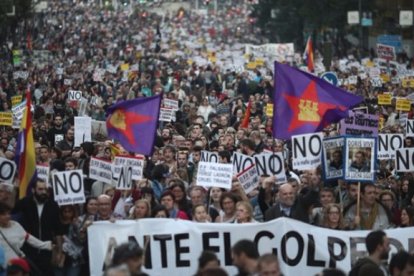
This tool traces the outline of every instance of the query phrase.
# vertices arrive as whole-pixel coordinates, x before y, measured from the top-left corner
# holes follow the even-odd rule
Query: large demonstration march
[[[0,275],[92,276],[165,275],[248,275],[252,276],[303,275],[414,275],[414,99],[413,18],[412,3],[401,0],[397,10],[382,1],[343,1],[326,0],[332,13],[316,15],[307,1],[228,0],[163,1],[121,0],[58,0],[38,1],[20,0],[0,4],[0,172]],[[393,15],[399,23],[396,35],[380,21]]]

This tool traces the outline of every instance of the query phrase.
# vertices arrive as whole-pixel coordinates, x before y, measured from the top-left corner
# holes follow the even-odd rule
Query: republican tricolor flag
[[[314,72],[314,64],[313,49],[313,45],[311,36],[309,36],[307,41],[305,50],[303,56],[303,58],[307,66],[309,72]]]
[[[18,135],[17,147],[16,152],[16,162],[18,165],[19,195],[20,199],[27,195],[31,194],[31,189],[34,188],[37,179],[36,164],[35,148],[34,143],[32,123],[31,104],[31,97],[30,90],[28,87],[26,94],[26,108],[22,120],[20,129]]]

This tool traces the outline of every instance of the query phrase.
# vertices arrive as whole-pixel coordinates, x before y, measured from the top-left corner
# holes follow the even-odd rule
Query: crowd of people
[[[266,110],[273,98],[273,75],[272,62],[248,70],[235,66],[234,56],[221,54],[232,52],[242,55],[241,46],[245,43],[261,44],[266,41],[247,18],[249,5],[226,3],[217,12],[206,15],[184,10],[159,16],[139,7],[114,11],[91,1],[83,1],[75,4],[50,0],[48,10],[32,21],[30,47],[25,35],[14,41],[13,48],[22,50],[18,63],[10,50],[1,61],[0,112],[12,112],[12,96],[23,95],[29,85],[34,104],[33,125],[37,165],[50,166],[50,172],[83,169],[86,201],[82,206],[68,205],[60,206],[54,201],[48,181],[38,179],[31,195],[18,201],[16,185],[0,184],[0,245],[8,265],[26,273],[30,265],[32,275],[88,275],[89,265],[87,228],[96,221],[139,220],[143,218],[168,218],[190,220],[199,223],[258,223],[284,217],[335,230],[378,230],[414,226],[414,178],[412,173],[395,173],[393,160],[381,160],[374,182],[360,185],[342,180],[324,181],[322,169],[298,171],[292,169],[290,141],[275,140],[272,136],[272,118]],[[89,163],[92,156],[109,160],[116,154],[130,155],[118,144],[100,135],[78,147],[74,147],[74,116],[88,116],[98,121],[105,121],[105,111],[114,103],[162,93],[164,98],[179,101],[174,121],[159,123],[153,154],[145,157],[144,179],[133,182],[132,190],[116,191],[115,186],[89,178]],[[250,156],[266,151],[281,152],[285,158],[287,183],[276,185],[274,176],[260,176],[259,186],[247,195],[235,176],[230,190],[216,188],[206,189],[197,185],[197,173],[202,151],[218,152],[219,163],[231,163],[232,154],[237,151]],[[379,115],[384,122],[381,131],[385,133],[404,133],[394,102],[388,106],[378,106],[377,95],[388,91],[394,96],[404,97],[411,94],[413,89],[390,80],[375,88],[368,73],[361,74],[367,63],[384,71],[381,64],[348,56],[335,59],[328,71],[335,71],[341,81],[356,76],[356,83],[341,82],[340,86],[366,99],[362,105],[369,113]],[[233,247],[233,262],[240,270],[240,275],[280,275],[276,257],[271,255],[260,256],[250,241],[241,241]],[[106,275],[141,275],[142,249],[121,244],[115,251]],[[15,158],[17,129],[8,126],[1,129],[1,156],[11,160]],[[396,66],[386,68],[393,76],[410,73],[412,63],[406,56],[400,55]],[[68,90],[82,91],[82,96],[87,102],[86,107],[80,102],[68,102]],[[200,268],[217,261],[213,254],[208,252],[200,257]],[[324,130],[325,135],[331,137],[339,135],[337,125],[331,125]],[[226,275],[217,268],[209,268],[210,274],[201,270],[199,275]],[[247,127],[241,127],[249,104],[251,108]],[[285,60],[295,66],[302,66],[300,57]],[[370,254],[385,244],[381,242],[367,247]],[[410,254],[401,268],[400,263],[394,266],[403,271],[406,263],[413,264]],[[29,72],[27,78],[14,76],[15,71]],[[405,146],[414,146],[412,137],[405,137]],[[30,264],[18,259],[26,256]],[[414,115],[412,108],[407,118]]]

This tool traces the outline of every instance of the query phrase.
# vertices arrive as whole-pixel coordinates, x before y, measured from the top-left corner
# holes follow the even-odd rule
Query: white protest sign
[[[240,181],[241,185],[244,190],[245,193],[248,194],[252,191],[258,186],[259,182],[259,177],[256,166],[257,165],[253,164],[252,165],[242,172],[237,175],[238,180]]]
[[[324,173],[325,179],[331,179],[342,178],[344,174],[343,157],[343,153],[345,141],[344,137],[337,137],[333,138],[323,139],[324,152],[323,150],[324,169]]]
[[[375,138],[365,138],[347,137],[345,141],[345,179],[351,181],[373,181],[375,176],[375,155],[376,147]]]
[[[294,170],[308,170],[317,168],[321,163],[322,143],[323,137],[322,133],[312,133],[314,134],[309,134],[292,136],[292,146],[293,158],[292,162]]]
[[[0,182],[4,182],[9,184],[13,184],[14,177],[16,172],[16,166],[15,162],[12,161],[2,157],[0,157]]]
[[[119,179],[118,178],[121,172],[122,166],[127,166],[132,168],[132,180],[140,180],[143,178],[144,160],[143,158],[135,157],[116,156],[113,161],[112,171],[114,180],[115,179]]]
[[[175,111],[179,110],[179,102],[176,100],[169,99],[165,98],[164,100],[163,98],[163,106],[164,108],[168,108],[173,110]]]
[[[159,122],[160,121],[168,122],[175,121],[175,111],[171,109],[167,108],[160,108]]]
[[[112,184],[112,163],[109,161],[100,159],[93,157],[92,157],[90,161],[89,173],[89,177],[92,179],[103,182],[103,183]]]
[[[73,80],[71,79],[64,79],[64,85],[68,86],[72,85]]]
[[[132,177],[133,171],[131,166],[125,165],[123,166],[121,166],[116,187],[117,190],[130,190],[132,187]]]
[[[13,79],[15,79],[15,80],[20,78],[21,79],[26,80],[28,77],[29,76],[29,72],[25,71],[15,71],[17,72],[13,72]]]
[[[374,77],[373,79],[372,77],[370,81],[372,86],[375,87],[382,87],[383,83],[382,85],[382,79],[378,77]]]
[[[239,240],[246,239],[255,241],[259,255],[274,252],[278,255],[280,271],[284,275],[315,275],[327,267],[335,267],[348,273],[359,259],[368,255],[365,244],[365,239],[370,231],[340,231],[315,226],[288,218],[281,218],[264,223],[247,223],[243,224],[221,223],[196,223],[189,220],[159,219],[121,220],[114,223],[103,221],[94,222],[88,229],[90,275],[102,275],[106,260],[111,260],[113,250],[116,246],[129,241],[135,241],[141,248],[145,248],[145,261],[142,266],[144,273],[157,276],[164,275],[173,276],[192,275],[198,269],[198,258],[204,250],[213,250],[219,259],[221,267],[227,271],[228,275],[237,275],[237,270],[232,262],[231,249]],[[412,234],[412,227],[385,230],[387,236],[390,240],[390,257],[399,250],[413,251]]]
[[[49,173],[50,169],[49,166],[40,165],[36,165],[36,169],[38,178],[44,180],[48,185],[49,187]]]
[[[85,202],[85,198],[83,180],[83,174],[82,170],[71,170],[73,171],[56,172],[52,174],[52,184],[54,196],[55,201],[57,202],[59,206],[66,205],[80,204]]]
[[[397,149],[403,148],[404,144],[404,138],[403,134],[379,134],[378,137],[378,151],[377,155],[378,159],[395,159],[395,153]]]
[[[202,162],[200,161],[198,165],[198,169],[196,185],[206,187],[217,187],[226,189],[230,189],[231,187],[233,172],[233,165],[231,164],[212,163],[206,162]]]
[[[75,147],[79,147],[83,142],[90,142],[92,141],[91,134],[92,129],[91,122],[91,117],[75,117],[74,120],[74,125],[75,131],[74,136],[74,145]]]
[[[395,170],[398,172],[410,172],[414,171],[414,148],[404,148],[400,149],[397,149],[395,153],[396,153],[395,162]]]
[[[18,120],[21,120],[23,118],[24,112],[26,108],[26,100],[24,100],[24,101],[17,105],[12,108],[12,112],[14,117]]]
[[[68,100],[71,101],[80,101],[82,98],[82,91],[70,90],[68,92]]]
[[[218,163],[219,161],[219,156],[217,152],[213,152],[207,151],[202,150],[201,153],[201,162],[205,162]]]
[[[406,122],[406,132],[405,136],[408,137],[414,137],[414,120],[411,120],[407,119]]]

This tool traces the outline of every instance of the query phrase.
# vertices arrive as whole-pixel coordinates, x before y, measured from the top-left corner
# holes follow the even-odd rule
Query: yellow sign
[[[378,97],[378,105],[391,105],[392,103],[391,104],[392,99],[392,95],[388,93],[383,93],[385,94],[379,94]]]
[[[121,67],[121,71],[128,71],[129,69],[129,64],[122,64]]]
[[[246,68],[250,70],[256,69],[256,62],[250,62],[246,64]]]
[[[409,99],[403,98],[397,98],[396,103],[396,110],[399,111],[403,111],[407,112],[411,110],[411,101]]]
[[[266,116],[269,117],[273,117],[273,113],[274,105],[270,103],[267,103],[266,108]]]
[[[407,87],[414,88],[414,79],[403,79],[402,82],[402,86],[405,88],[409,88]]]
[[[22,95],[19,95],[11,97],[12,105],[13,106],[15,106],[21,103],[22,101]]]
[[[256,64],[256,66],[264,66],[265,61],[263,60],[265,59],[259,59],[259,58],[255,60]]]
[[[386,74],[381,74],[380,77],[382,79],[383,83],[387,83],[390,82],[390,76]]]
[[[13,123],[12,114],[11,112],[0,112],[0,125],[3,126],[12,126]]]

